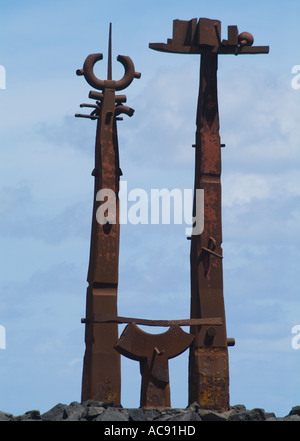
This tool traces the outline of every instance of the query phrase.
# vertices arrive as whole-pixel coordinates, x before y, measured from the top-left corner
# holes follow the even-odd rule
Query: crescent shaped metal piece
[[[118,81],[115,81],[116,86],[115,87],[116,90],[122,90],[126,88],[130,85],[134,78],[140,78],[141,74],[140,73],[136,73],[135,70],[134,64],[129,56],[118,55],[117,60],[118,61],[122,64],[125,70],[125,73],[122,79]]]
[[[96,62],[103,59],[103,53],[97,53],[88,55],[85,61],[82,69],[77,70],[77,75],[83,75],[88,83],[94,88],[100,90],[107,88],[112,88],[119,91],[124,89],[130,85],[134,78],[140,78],[141,74],[136,72],[134,65],[130,57],[121,55],[118,56],[117,59],[123,66],[125,70],[124,77],[117,81],[109,80],[102,80],[96,77],[94,73],[94,66]]]
[[[171,325],[167,331],[160,334],[153,334],[147,333],[141,329],[134,323],[130,323],[125,328],[120,338],[114,346],[116,350],[131,359],[140,361],[151,356],[155,347],[158,347],[165,350],[164,354],[168,359],[176,356],[182,353],[192,343],[194,336],[185,332],[177,325]]]
[[[98,53],[96,54],[92,54],[88,55],[84,63],[83,68],[83,74],[87,82],[93,87],[99,90],[102,90],[105,86],[104,81],[97,78],[94,73],[94,66],[96,62],[103,59],[103,55],[102,53]]]

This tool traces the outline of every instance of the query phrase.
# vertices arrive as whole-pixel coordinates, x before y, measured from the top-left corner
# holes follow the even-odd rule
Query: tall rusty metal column
[[[85,338],[86,348],[84,359],[82,385],[82,402],[90,399],[111,402],[116,406],[120,406],[121,383],[120,362],[120,356],[114,347],[118,337],[118,323],[94,323],[93,318],[96,313],[117,315],[118,268],[119,260],[119,237],[120,233],[119,214],[119,178],[121,173],[119,163],[119,156],[116,119],[122,119],[118,115],[124,113],[131,117],[134,110],[122,104],[127,100],[125,95],[115,95],[115,91],[124,89],[131,83],[134,78],[139,78],[140,74],[135,72],[133,63],[129,57],[119,55],[117,59],[124,67],[125,73],[122,79],[118,81],[112,80],[111,63],[111,27],[110,25],[107,80],[100,80],[93,73],[94,64],[103,58],[103,54],[91,54],[86,59],[82,69],[77,70],[77,75],[84,75],[87,82],[93,87],[103,92],[90,91],[89,97],[96,100],[96,105],[82,103],[81,107],[90,107],[94,109],[90,115],[75,115],[97,120],[97,126],[95,146],[95,167],[92,173],[94,177],[94,199],[92,221],[90,256],[88,275],[88,283],[86,305],[86,327]]]
[[[185,21],[173,20],[173,38],[166,43],[150,43],[149,47],[158,51],[186,54],[201,54],[200,81],[196,125],[195,161],[194,204],[194,217],[198,208],[196,204],[196,190],[204,189],[204,228],[201,234],[192,234],[190,258],[191,274],[191,319],[214,317],[220,317],[223,323],[217,327],[207,325],[191,326],[191,333],[195,336],[190,348],[189,367],[189,403],[196,401],[202,408],[224,410],[229,409],[229,387],[228,346],[234,344],[234,340],[227,338],[223,291],[222,242],[221,175],[221,145],[219,131],[219,124],[217,82],[218,54],[247,54],[268,53],[268,46],[253,46],[253,36],[246,32],[239,34],[236,26],[228,26],[228,40],[221,40],[221,21],[204,18]]]
[[[197,115],[197,125],[195,150],[195,194],[197,189],[204,189],[204,229],[201,235],[191,235],[191,317],[209,317],[214,315],[222,318],[222,325],[217,328],[204,326],[200,327],[192,327],[191,333],[195,335],[195,339],[190,349],[189,374],[189,403],[196,401],[205,408],[225,409],[229,408],[229,375],[227,341],[224,300],[223,295],[222,241],[221,202],[221,156],[217,91],[217,54],[205,53],[201,55],[200,82]],[[197,211],[196,201],[193,209]]]

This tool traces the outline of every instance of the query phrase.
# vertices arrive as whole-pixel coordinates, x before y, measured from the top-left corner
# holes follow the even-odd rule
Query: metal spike
[[[107,78],[108,80],[112,80],[112,53],[111,37],[112,23],[110,23],[109,30],[109,35],[108,52],[108,63]]]

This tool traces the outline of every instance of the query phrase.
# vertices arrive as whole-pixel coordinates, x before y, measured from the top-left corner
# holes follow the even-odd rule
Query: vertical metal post
[[[95,108],[90,115],[77,115],[97,120],[97,126],[95,148],[95,167],[92,173],[95,179],[89,267],[87,279],[88,283],[86,303],[85,338],[86,348],[84,358],[82,385],[82,402],[90,399],[113,403],[116,407],[121,405],[121,377],[120,354],[114,349],[114,345],[118,339],[118,323],[96,323],[93,318],[97,314],[117,316],[118,267],[119,263],[119,238],[120,234],[119,213],[119,179],[121,173],[119,163],[119,153],[116,120],[121,119],[118,115],[124,113],[129,116],[133,116],[134,110],[121,104],[127,100],[125,95],[115,95],[116,90],[123,90],[131,83],[134,78],[140,78],[140,74],[135,71],[133,62],[129,57],[119,55],[117,59],[123,66],[125,70],[123,78],[117,81],[112,80],[111,53],[111,26],[110,24],[109,36],[107,80],[101,80],[96,77],[93,70],[95,63],[103,58],[103,54],[92,54],[87,57],[82,69],[77,70],[77,75],[83,75],[88,83],[103,93],[91,91],[89,97],[97,100],[96,105],[82,104],[81,107],[90,107]]]
[[[186,54],[201,54],[200,80],[196,126],[197,124],[195,149],[194,216],[196,211],[196,189],[204,189],[204,229],[202,233],[191,237],[190,263],[191,267],[191,319],[198,318],[221,317],[222,325],[216,328],[211,326],[191,326],[191,332],[195,337],[190,348],[189,369],[189,403],[196,401],[204,408],[223,410],[229,408],[229,375],[227,346],[233,344],[233,339],[227,339],[223,290],[222,250],[221,173],[221,146],[220,142],[217,88],[217,70],[218,54],[256,54],[269,52],[269,46],[252,46],[254,41],[253,36],[247,32],[238,33],[238,26],[228,26],[228,40],[221,40],[221,21],[204,18],[188,20],[173,20],[173,36],[164,43],[149,43],[150,48],[164,52]]]
[[[93,314],[103,312],[110,314],[117,315],[118,265],[120,228],[119,223],[119,166],[118,149],[116,143],[117,136],[115,119],[113,116],[115,104],[114,89],[104,88],[102,106],[97,125],[95,153],[95,168],[93,172],[95,181],[94,190],[94,201],[92,223],[90,258],[88,277],[86,312],[87,319],[85,337],[86,349],[84,360],[82,387],[82,402],[88,399],[101,400],[120,405],[121,376],[120,371],[120,356],[112,347],[118,339],[118,324],[101,324],[92,322]],[[115,196],[115,223],[100,224],[97,220],[96,215],[102,201],[97,200],[98,191],[102,189],[109,189],[113,191]]]
[[[189,369],[189,403],[196,401],[203,407],[211,409],[227,409],[229,405],[229,378],[227,340],[223,291],[222,250],[221,195],[221,151],[219,131],[219,121],[217,91],[217,54],[205,53],[201,55],[200,82],[197,115],[197,125],[195,151],[195,178],[194,189],[204,189],[204,229],[202,234],[191,236],[191,318],[203,318],[216,316],[222,318],[222,325],[214,328],[207,326],[191,326],[191,333],[196,336],[190,348]],[[194,211],[197,210],[195,198]]]

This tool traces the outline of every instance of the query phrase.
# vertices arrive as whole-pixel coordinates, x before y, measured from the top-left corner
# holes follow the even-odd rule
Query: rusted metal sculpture
[[[142,377],[140,407],[145,408],[166,408],[171,407],[168,362],[168,360],[180,354],[188,348],[194,338],[194,336],[185,332],[177,325],[173,325],[165,332],[161,334],[150,334],[143,331],[134,323],[127,325],[115,347],[115,349],[125,356],[129,358],[140,362],[140,370]]]
[[[191,332],[195,337],[190,348],[189,365],[189,403],[196,401],[204,408],[224,410],[229,408],[229,387],[228,346],[234,344],[234,339],[227,339],[223,290],[222,247],[221,198],[221,144],[220,140],[217,89],[217,60],[219,54],[256,54],[269,52],[269,46],[252,46],[254,40],[251,34],[244,32],[239,34],[237,26],[228,26],[228,38],[221,41],[221,21],[202,18],[188,21],[173,20],[173,38],[166,43],[150,43],[149,48],[165,52],[187,54],[201,54],[200,82],[196,123],[195,164],[195,176],[194,189],[204,189],[204,231],[199,235],[192,235],[190,259],[191,269],[191,318],[221,317],[222,325],[217,327],[207,326],[191,326]],[[194,202],[194,215],[196,212],[196,207]]]
[[[219,318],[191,319],[167,320],[154,320],[126,317],[122,317],[108,314],[94,313],[92,320],[93,323],[128,323],[120,338],[113,347],[121,354],[127,357],[140,362],[140,370],[142,378],[140,400],[140,407],[145,408],[156,408],[171,407],[168,364],[168,360],[180,354],[188,348],[194,339],[194,335],[189,334],[181,330],[181,326],[201,325],[210,327],[214,330],[213,326],[220,326],[223,321]],[[162,334],[149,334],[139,329],[136,324],[151,326],[169,327],[168,331]],[[87,322],[87,319],[82,319],[83,324]]]
[[[140,74],[136,72],[132,61],[128,56],[118,55],[117,60],[124,66],[125,72],[123,78],[118,81],[112,80],[111,54],[111,26],[110,24],[108,54],[108,63],[107,80],[102,80],[96,77],[93,70],[95,63],[103,58],[103,53],[92,54],[87,57],[82,68],[76,71],[77,75],[83,75],[88,83],[94,88],[103,92],[90,91],[89,97],[96,100],[96,104],[82,104],[81,107],[89,107],[94,109],[90,115],[75,115],[97,120],[97,126],[95,148],[95,167],[92,173],[95,179],[94,190],[94,202],[92,220],[90,257],[87,281],[88,281],[86,309],[85,351],[82,384],[82,401],[90,399],[111,402],[116,406],[120,406],[120,390],[121,386],[120,359],[119,353],[114,349],[114,345],[118,339],[118,324],[93,323],[93,315],[97,313],[117,315],[118,266],[119,262],[119,236],[120,232],[119,217],[119,201],[118,197],[120,173],[117,128],[116,122],[122,113],[132,116],[134,110],[122,104],[126,101],[126,95],[115,95],[116,91],[122,90],[129,86],[134,78],[140,78]],[[106,217],[107,222],[99,222],[98,210],[106,200],[98,191],[107,189],[115,195],[114,217]]]
[[[97,120],[97,126],[95,156],[95,167],[92,173],[95,179],[90,258],[88,277],[86,316],[82,321],[86,326],[85,342],[86,348],[84,359],[82,386],[82,401],[90,399],[111,402],[116,406],[121,406],[120,393],[121,380],[120,369],[120,354],[140,361],[142,378],[141,399],[141,407],[170,407],[170,395],[168,365],[168,359],[180,354],[191,344],[194,336],[181,330],[180,326],[202,325],[219,326],[223,323],[219,317],[202,319],[164,320],[152,320],[122,317],[117,316],[118,263],[120,226],[119,222],[119,204],[118,197],[120,172],[116,121],[121,113],[132,116],[134,110],[122,104],[126,99],[125,95],[116,96],[114,91],[123,89],[129,85],[134,78],[139,78],[140,74],[135,72],[134,65],[129,57],[117,56],[125,69],[124,77],[119,81],[112,81],[111,76],[111,27],[110,27],[108,67],[108,79],[103,81],[95,77],[93,70],[94,64],[102,58],[102,54],[92,54],[87,57],[82,68],[77,71],[77,75],[84,75],[89,84],[103,93],[91,91],[89,97],[97,100],[96,105],[82,104],[81,107],[90,107],[94,109],[90,115],[75,114],[78,116]],[[100,190],[111,190],[116,197],[115,219],[106,218],[107,222],[99,222],[96,215],[104,199],[98,196]],[[168,326],[170,330],[160,335],[145,333],[138,328],[137,324],[153,326]],[[129,323],[119,340],[118,339],[118,323]]]

